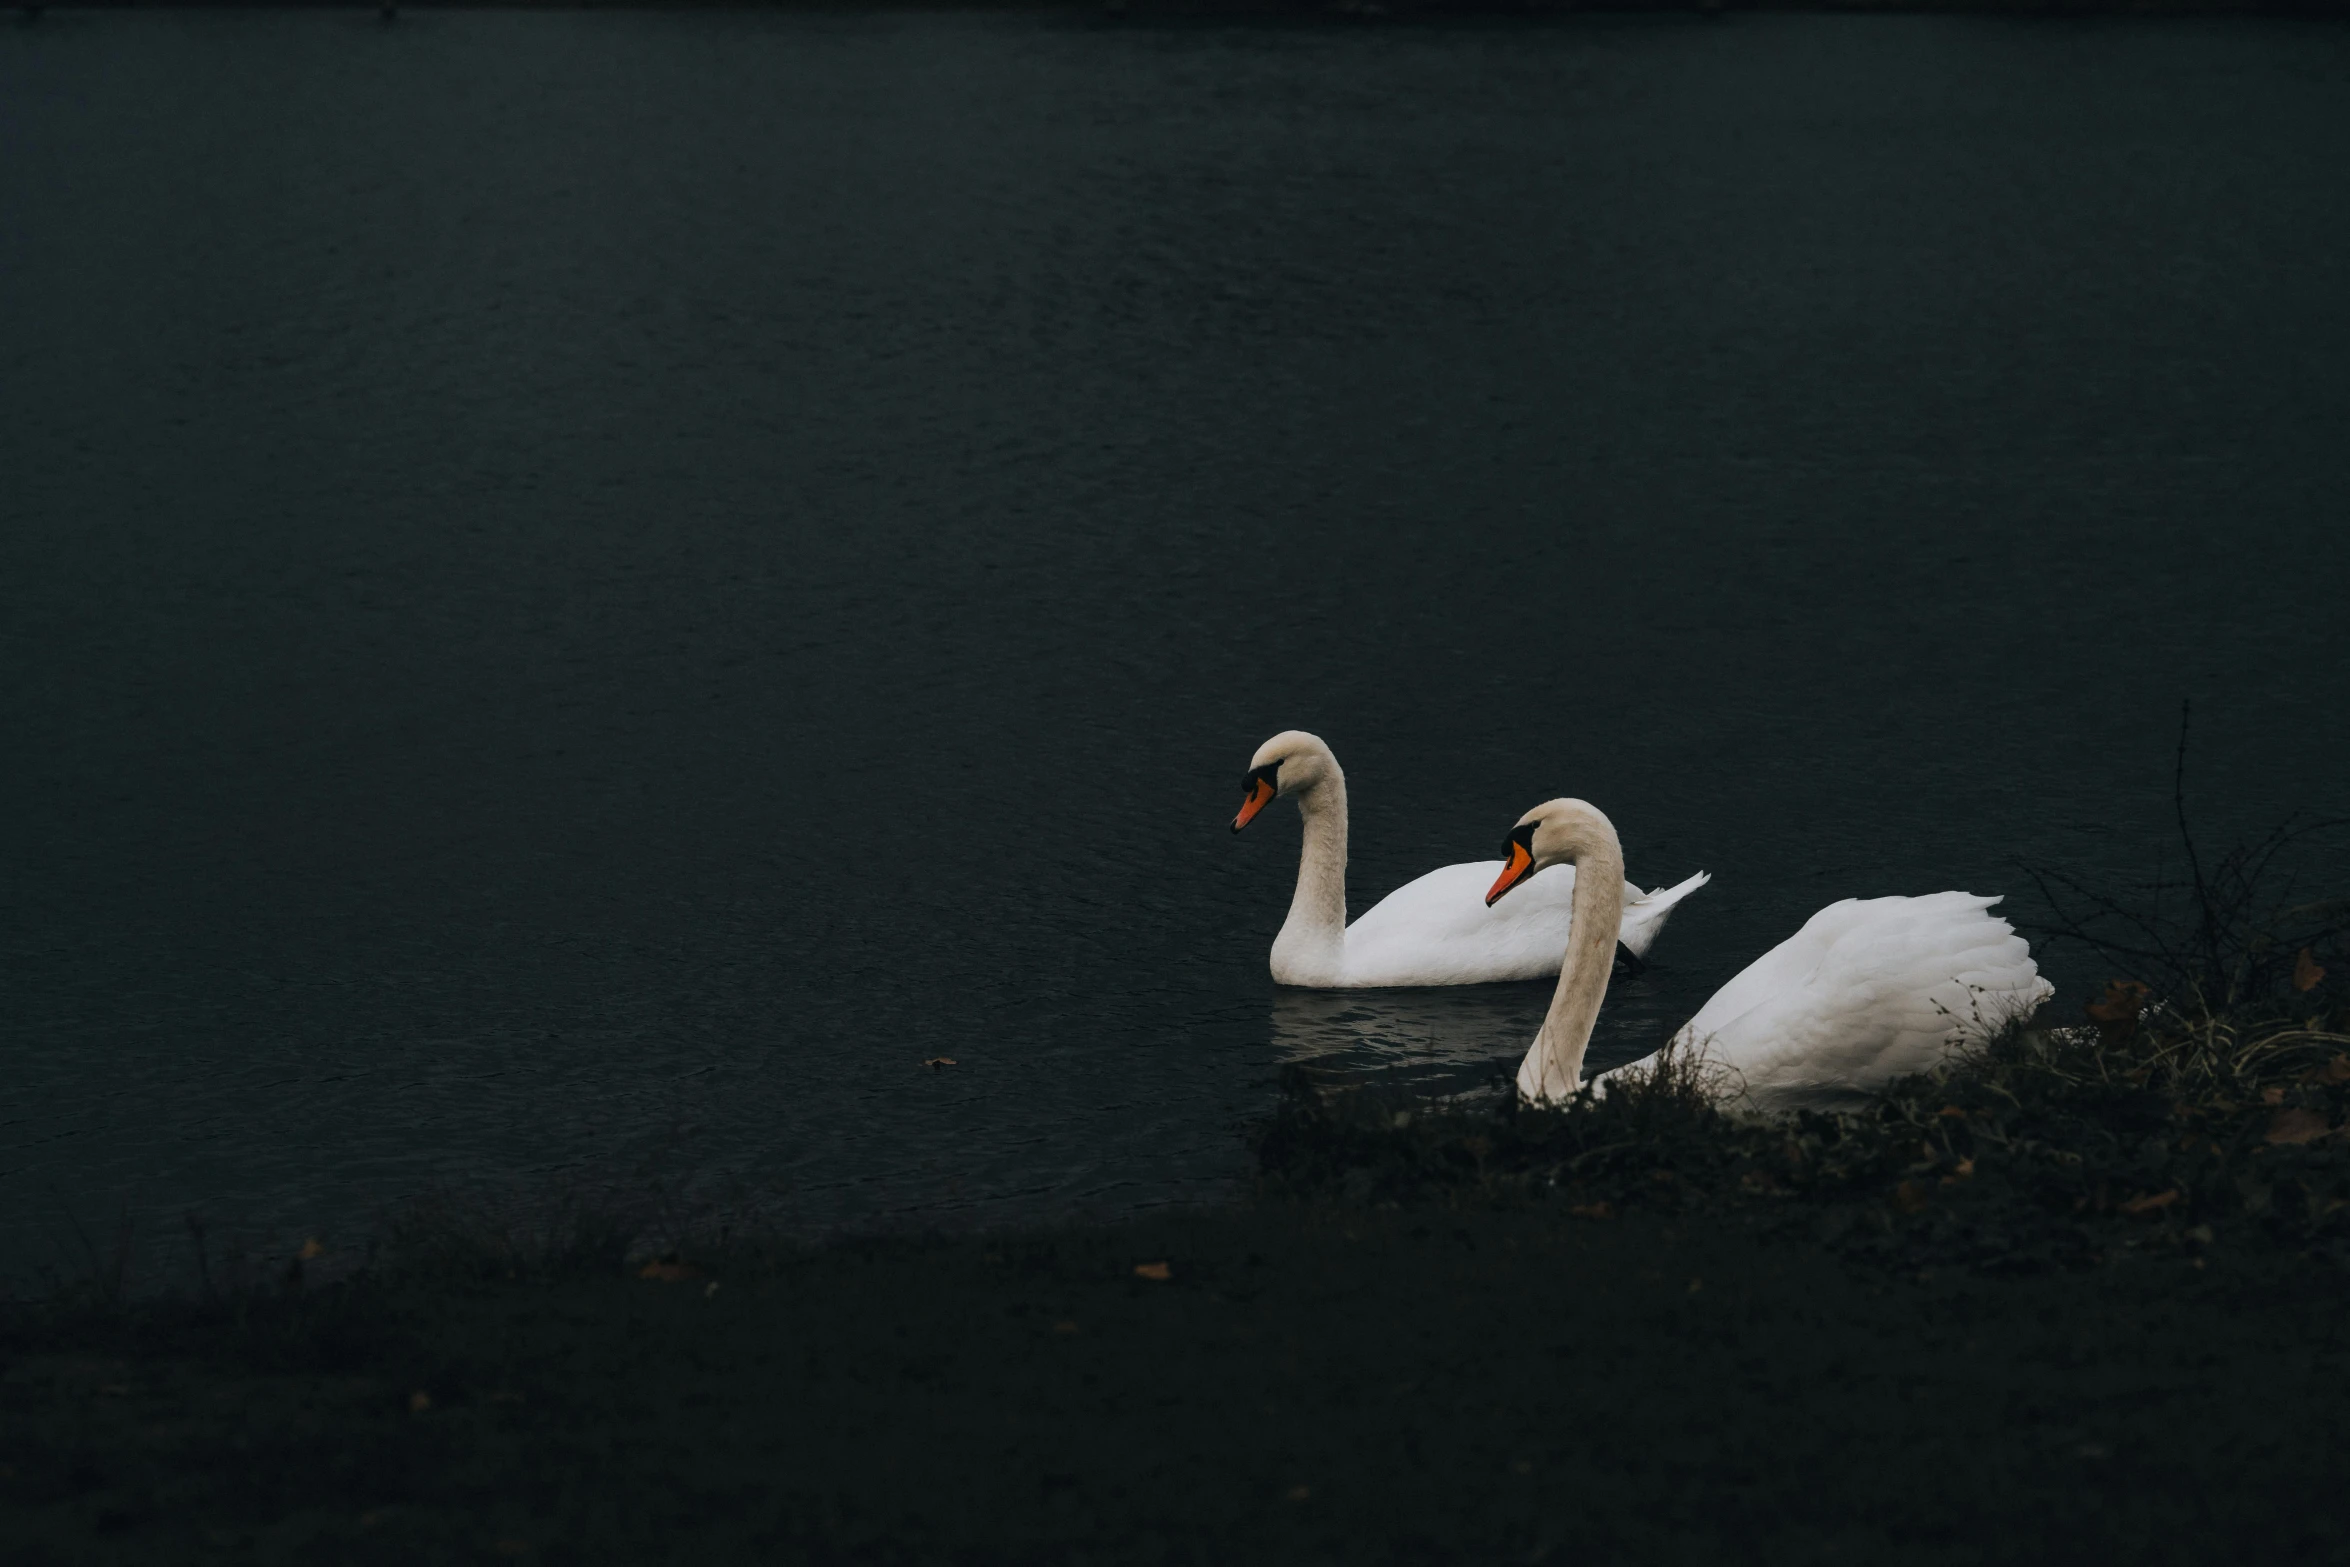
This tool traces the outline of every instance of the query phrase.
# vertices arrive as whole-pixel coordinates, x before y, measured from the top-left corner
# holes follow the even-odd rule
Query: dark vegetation
[[[0,1533],[16,1561],[1698,1562],[1762,1557],[1916,1562],[2350,1560],[2350,1475],[2330,1436],[2350,1384],[2350,1034],[2341,908],[2296,904],[2260,918],[2273,846],[2193,867],[2170,907],[2076,896],[2053,919],[2130,966],[2073,1024],[2040,1020],[1851,1111],[1768,1122],[1719,1106],[1686,1060],[1605,1101],[1534,1113],[1496,1095],[1437,1101],[1293,1080],[1260,1139],[1261,1189],[1253,1204],[1055,1233],[790,1245],[672,1200],[558,1202],[530,1213],[444,1199],[410,1208],[360,1271],[323,1284],[299,1255],[232,1279],[208,1260],[183,1299],[127,1300],[101,1254],[81,1287],[0,1311]]]

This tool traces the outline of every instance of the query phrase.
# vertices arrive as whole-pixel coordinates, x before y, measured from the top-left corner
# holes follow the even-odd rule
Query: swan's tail
[[[1627,902],[1623,910],[1618,940],[1636,958],[1644,958],[1678,903],[1710,882],[1710,874],[1701,871],[1671,887],[1658,889]]]

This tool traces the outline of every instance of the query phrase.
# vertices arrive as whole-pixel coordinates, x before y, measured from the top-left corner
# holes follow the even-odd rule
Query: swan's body
[[[1348,925],[1345,884],[1348,838],[1346,786],[1335,757],[1318,737],[1292,730],[1267,741],[1253,760],[1236,832],[1272,799],[1288,794],[1297,800],[1304,825],[1298,879],[1289,914],[1271,949],[1270,972],[1279,984],[1321,988],[1457,985],[1543,978],[1558,972],[1573,918],[1573,870],[1541,885],[1521,904],[1490,908],[1482,897],[1501,864],[1479,861],[1445,866],[1407,883]],[[1672,887],[1649,892],[1622,883],[1609,935],[1637,959],[1645,956],[1676,904],[1711,879],[1703,871]]]
[[[2040,1005],[2053,991],[2011,925],[1987,912],[1998,898],[1945,891],[1921,897],[1850,898],[1829,906],[1723,986],[1674,1037],[1673,1045],[1722,1075],[1724,1091],[1766,1110],[1833,1104],[1939,1063],[1955,1048],[1984,1038]],[[1521,819],[1510,860],[1490,895],[1497,899],[1547,865],[1579,863],[1591,885],[1576,914],[1588,933],[1603,927],[1621,853],[1606,817],[1581,801],[1554,801]],[[1588,937],[1570,942],[1549,1014],[1518,1071],[1519,1092],[1537,1103],[1564,1100],[1578,1091],[1583,1055],[1610,975],[1607,954]],[[1600,1076],[1597,1092],[1622,1073],[1653,1068],[1655,1055]]]

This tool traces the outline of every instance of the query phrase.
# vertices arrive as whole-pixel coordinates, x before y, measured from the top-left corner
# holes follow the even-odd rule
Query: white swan
[[[1270,951],[1271,977],[1280,984],[1320,988],[1453,985],[1543,978],[1557,972],[1572,915],[1572,873],[1505,911],[1494,911],[1482,894],[1500,862],[1462,863],[1439,868],[1401,887],[1349,925],[1345,885],[1348,839],[1345,777],[1329,747],[1313,734],[1287,730],[1260,746],[1243,781],[1244,800],[1232,827],[1237,834],[1276,797],[1295,797],[1304,825],[1298,878],[1289,914]],[[1620,920],[1610,917],[1610,949],[1618,938],[1636,961],[1645,955],[1675,905],[1711,879],[1703,871],[1670,888],[1645,893],[1627,883],[1619,889]]]
[[[1674,1036],[1674,1044],[1723,1069],[1754,1107],[1774,1110],[1835,1103],[1936,1064],[1955,1046],[1984,1037],[2035,1008],[2053,992],[2009,923],[1986,912],[1999,899],[1948,891],[1920,897],[1849,898],[1819,910],[1798,932],[1736,975]],[[1519,1094],[1536,1103],[1561,1102],[1576,1093],[1592,1027],[1608,985],[1612,956],[1605,934],[1615,923],[1622,854],[1612,823],[1586,802],[1560,798],[1526,813],[1509,838],[1509,859],[1487,896],[1496,901],[1550,865],[1578,866],[1574,926],[1550,1009],[1517,1074]],[[1654,1055],[1598,1078],[1599,1093],[1619,1073],[1653,1065]]]

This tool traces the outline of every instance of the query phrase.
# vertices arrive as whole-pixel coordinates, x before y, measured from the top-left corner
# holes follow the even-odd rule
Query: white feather
[[[1767,1110],[1826,1105],[1880,1088],[1898,1077],[1926,1070],[2037,1008],[2054,989],[2038,972],[2027,945],[2007,921],[1987,912],[2000,899],[1948,890],[1926,896],[1847,899],[1820,909],[1795,933],[1726,983],[1675,1036],[1675,1046],[1695,1052],[1709,1068],[1725,1069],[1725,1090]],[[1600,1082],[1653,1065],[1653,1056],[1605,1075]]]

